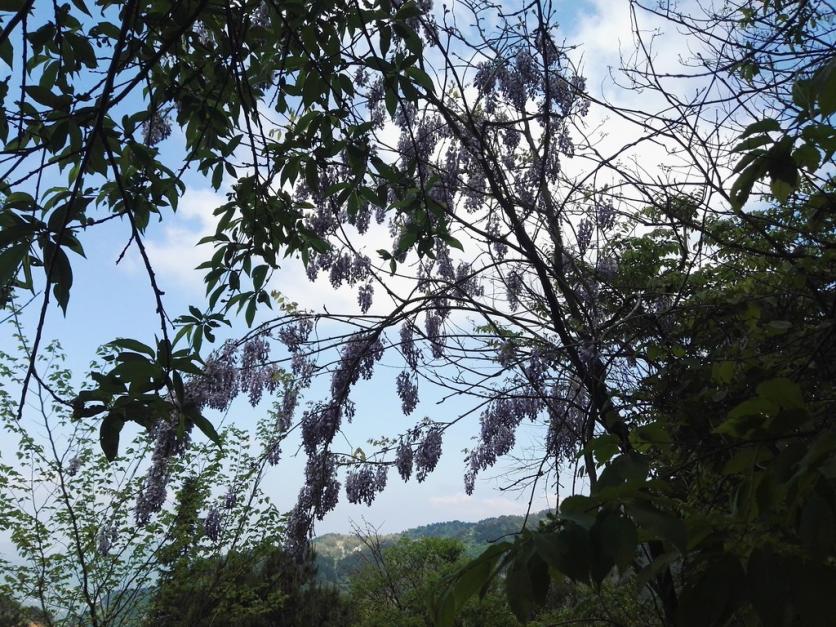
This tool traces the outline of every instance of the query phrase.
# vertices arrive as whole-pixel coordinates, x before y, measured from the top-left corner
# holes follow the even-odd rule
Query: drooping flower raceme
[[[99,529],[97,536],[97,551],[100,555],[105,556],[109,554],[112,547],[118,537],[118,531],[112,522],[108,522]]]
[[[167,485],[170,475],[169,464],[172,457],[183,452],[188,445],[189,439],[188,431],[178,429],[179,421],[177,415],[168,420],[161,420],[153,427],[154,447],[150,466],[144,479],[135,506],[136,521],[139,526],[143,526],[149,522],[152,515],[161,509],[165,501],[167,493]]]
[[[411,477],[413,464],[413,450],[410,445],[402,441],[397,448],[396,457],[396,466],[401,477],[404,481],[408,481]]]
[[[426,478],[428,474],[434,470],[440,458],[442,451],[442,434],[441,429],[437,427],[433,427],[427,433],[424,438],[419,444],[415,453],[414,458],[416,473],[416,477],[419,482],[423,482]]]
[[[345,482],[346,496],[349,502],[357,504],[360,503],[365,503],[370,506],[373,502],[376,495],[384,489],[386,485],[387,473],[387,466],[383,465],[374,466],[370,464],[363,464],[358,469],[350,471],[346,476]]]
[[[408,415],[412,413],[417,405],[418,401],[418,388],[412,377],[408,371],[402,371],[397,378],[397,392],[402,404],[403,414]]]
[[[213,542],[217,542],[220,537],[222,526],[221,512],[216,508],[211,508],[204,521],[204,531],[207,537]]]

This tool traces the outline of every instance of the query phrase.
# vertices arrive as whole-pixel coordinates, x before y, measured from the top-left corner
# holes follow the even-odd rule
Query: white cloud
[[[445,495],[433,496],[428,499],[429,504],[432,508],[443,511],[446,517],[460,518],[472,520],[495,516],[515,514],[521,515],[526,513],[529,505],[527,499],[516,500],[500,496],[492,496],[484,497],[476,495],[470,497],[464,493],[456,493]],[[544,498],[538,498],[532,505],[532,511],[539,511],[550,506]]]
[[[174,284],[178,287],[199,291],[203,289],[203,274],[195,268],[211,256],[212,249],[209,245],[197,246],[197,242],[203,237],[214,232],[216,220],[212,212],[225,201],[225,197],[221,194],[205,188],[201,189],[188,188],[180,200],[177,213],[165,222],[161,233],[151,237],[146,244],[149,257],[164,286]]]

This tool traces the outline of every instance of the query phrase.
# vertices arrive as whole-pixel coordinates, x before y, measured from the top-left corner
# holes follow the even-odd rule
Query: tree
[[[161,576],[179,583],[180,573],[172,573],[171,565],[187,555],[191,560],[218,560],[215,572],[223,576],[225,563],[219,556],[229,552],[249,553],[269,542],[282,543],[283,520],[273,506],[264,503],[260,484],[263,469],[254,463],[249,435],[233,427],[222,429],[219,436],[228,452],[223,455],[215,446],[197,443],[181,449],[162,466],[154,447],[161,439],[158,426],[156,438],[139,433],[112,462],[102,453],[96,426],[71,420],[71,412],[36,382],[31,397],[36,400],[18,421],[14,385],[23,379],[29,364],[26,339],[19,335],[19,355],[0,354],[0,371],[4,383],[0,391],[0,423],[6,433],[6,442],[16,444],[16,454],[2,463],[0,531],[9,536],[15,552],[4,557],[0,590],[15,618],[4,618],[3,625],[28,617],[45,625],[133,625],[147,615],[149,598]],[[38,359],[49,389],[63,396],[72,396],[71,374],[64,366],[65,357],[58,343],[49,343]],[[159,502],[154,506],[162,511],[152,520],[145,518],[143,512],[152,493]],[[178,493],[178,507],[166,507],[166,490]],[[106,360],[114,351],[103,350],[100,357]],[[24,610],[19,604],[35,604]]]
[[[4,594],[0,594],[0,622],[11,627],[22,627],[31,625],[46,624],[49,618],[42,613],[38,608],[32,607],[24,607],[12,598]]]
[[[289,548],[304,556],[312,526],[335,506],[343,479],[349,501],[370,503],[387,482],[390,467],[421,482],[436,466],[448,426],[479,413],[479,440],[466,457],[465,488],[512,450],[522,421],[540,425],[543,445],[513,480],[530,489],[567,467],[584,485],[565,500],[550,528],[495,545],[458,575],[438,611],[447,621],[481,585],[504,572],[511,606],[522,621],[546,598],[553,572],[596,588],[617,570],[636,574],[636,585],[657,604],[659,622],[723,623],[733,619],[814,623],[827,613],[808,598],[833,575],[832,504],[831,346],[833,309],[832,225],[833,98],[832,18],[827,3],[750,1],[695,15],[630,3],[638,45],[622,76],[630,88],[653,96],[643,108],[620,106],[594,97],[559,37],[551,5],[535,0],[513,15],[490,2],[465,0],[432,13],[427,2],[336,2],[228,7],[223,16],[203,4],[173,9],[132,4],[121,11],[121,28],[104,28],[114,60],[111,66],[150,80],[142,112],[119,125],[108,118],[112,72],[99,93],[88,149],[67,157],[79,191],[86,172],[112,173],[99,198],[130,223],[132,242],[142,251],[142,230],[152,209],[132,206],[135,198],[165,199],[176,187],[174,170],[154,161],[148,174],[130,160],[153,149],[170,106],[187,130],[189,155],[219,183],[228,167],[244,166],[229,202],[218,208],[214,256],[205,264],[208,307],[194,308],[171,329],[148,263],[162,333],[155,346],[121,340],[112,366],[73,402],[78,417],[101,415],[106,450],[113,456],[124,421],[168,422],[214,435],[204,409],[225,409],[239,392],[257,402],[265,390],[279,397],[264,460],[277,462],[283,441],[298,425],[308,460],[304,486],[289,521]],[[405,415],[413,414],[428,387],[470,400],[471,411],[417,422],[375,442],[373,450],[338,450],[336,435],[356,411],[351,395],[360,378],[371,378],[384,354],[404,364],[394,383]],[[77,210],[73,186],[55,193],[69,205],[43,204],[56,220],[25,219],[35,197],[8,195],[6,219],[13,244],[4,258],[17,287],[31,287],[26,268],[42,262],[58,303],[67,305],[66,220],[59,207]],[[312,279],[325,272],[332,285],[356,288],[358,312],[307,312],[266,287],[281,255],[298,255]],[[675,72],[662,73],[638,21],[648,13],[684,30],[697,49]],[[198,352],[237,308],[251,324],[259,308],[276,305],[280,315],[200,359]],[[583,122],[591,110],[606,110],[634,133],[612,146]],[[34,120],[75,102],[63,80],[43,98]],[[758,577],[771,571],[797,573],[791,595]],[[658,172],[647,167],[645,153],[661,146],[667,154]],[[36,57],[46,75],[53,40],[43,40]],[[308,392],[315,376],[331,382],[323,398]],[[28,137],[6,150],[21,159],[21,146],[48,146]],[[276,126],[255,103],[263,96],[280,119]],[[113,127],[123,141],[112,147],[105,131]],[[203,71],[183,79],[187,60]],[[144,122],[145,143],[129,137]],[[717,603],[700,602],[720,589],[724,597]],[[383,223],[389,228],[387,243],[378,249]],[[24,22],[24,8],[4,31]],[[755,525],[757,538],[740,532]]]
[[[431,600],[442,581],[464,563],[464,545],[459,541],[446,538],[428,537],[415,540],[404,538],[389,546],[382,546],[375,534],[364,534],[362,538],[367,550],[364,554],[367,563],[351,577],[350,597],[356,611],[356,626],[421,626],[434,624]],[[472,601],[464,608],[457,625],[511,625],[516,623],[502,596],[494,585],[484,598]]]
[[[282,625],[303,627],[310,626],[351,625],[349,608],[336,589],[324,587],[315,581],[315,573],[310,562],[300,565],[273,543],[267,543],[244,550],[236,550],[219,557],[183,559],[157,589],[152,612],[147,621],[147,625],[193,625],[205,622],[221,626],[261,626]]]

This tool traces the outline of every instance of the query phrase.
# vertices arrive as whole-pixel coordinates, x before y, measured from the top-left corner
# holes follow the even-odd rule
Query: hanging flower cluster
[[[154,442],[154,449],[152,455],[150,468],[147,472],[136,500],[135,511],[136,522],[140,526],[146,525],[154,514],[161,509],[165,501],[167,493],[167,486],[170,476],[170,462],[171,458],[182,453],[187,448],[189,441],[189,433],[180,427],[179,416],[174,416],[168,420],[159,420],[153,428],[152,435]]]
[[[350,389],[360,378],[371,379],[375,363],[383,357],[384,347],[379,335],[356,336],[342,347],[340,357],[331,377],[331,397],[329,401],[316,403],[303,414],[301,421],[303,446],[308,456],[305,484],[301,490],[296,505],[292,511],[288,525],[288,547],[298,554],[305,550],[307,539],[314,519],[320,520],[337,505],[340,484],[337,479],[337,468],[329,447],[344,418],[350,419],[355,409],[349,397]]]
[[[345,482],[346,496],[349,502],[356,504],[361,503],[365,503],[370,506],[374,500],[376,494],[383,491],[386,485],[388,469],[386,465],[378,465],[364,464],[357,469],[350,471],[346,476]]]
[[[414,455],[414,462],[417,481],[423,482],[430,472],[434,470],[442,454],[442,430],[438,427],[433,427],[427,433],[424,438],[418,445]]]
[[[566,353],[547,355],[531,346],[549,344],[539,329],[544,316],[538,294],[546,291],[547,280],[577,287],[578,298],[593,308],[618,272],[618,259],[601,255],[608,232],[614,228],[615,212],[612,202],[596,201],[579,216],[559,203],[564,160],[574,155],[571,121],[587,114],[584,82],[552,40],[547,28],[534,33],[515,35],[494,59],[482,55],[470,88],[449,99],[451,116],[429,101],[418,107],[408,97],[393,103],[384,83],[367,69],[357,70],[354,85],[367,110],[357,112],[379,130],[390,121],[398,139],[362,149],[374,168],[349,199],[340,192],[357,183],[357,168],[344,156],[332,155],[314,176],[297,177],[291,196],[306,229],[329,245],[305,250],[305,270],[310,281],[326,280],[333,289],[352,289],[362,324],[373,325],[348,336],[338,349],[312,337],[314,318],[308,313],[292,314],[271,333],[287,349],[290,375],[277,377],[269,363],[270,335],[255,336],[242,346],[225,345],[207,362],[206,375],[190,385],[196,406],[224,410],[239,393],[256,405],[264,394],[281,394],[274,408],[274,437],[265,444],[265,460],[272,465],[281,459],[283,439],[297,424],[307,459],[304,484],[288,520],[288,546],[302,554],[313,525],[336,505],[342,481],[333,446],[338,433],[356,414],[350,391],[362,379],[370,379],[388,344],[403,357],[404,365],[393,381],[404,415],[414,415],[419,405],[418,382],[422,366],[456,369],[459,356],[469,351],[458,313],[481,315],[488,353],[475,354],[482,364],[473,370],[463,363],[461,371],[486,375],[484,381],[467,392],[488,399],[481,412],[479,441],[467,457],[466,490],[471,493],[476,476],[513,450],[521,422],[548,419],[548,447],[557,459],[566,459],[575,446],[582,418],[558,372],[567,365]],[[397,447],[349,469],[342,477],[348,502],[369,504],[386,485],[388,465],[394,465],[403,481],[415,476],[422,483],[437,466],[443,445],[443,424],[428,421],[401,435]],[[404,276],[413,273],[415,296],[391,318],[381,321],[370,313],[381,285],[397,301],[397,289],[385,283],[385,270],[369,257],[356,235],[386,233],[390,236],[380,255]],[[330,372],[330,386],[322,399],[304,398],[314,376]],[[570,335],[595,338],[583,325],[600,323],[597,312],[570,329]],[[415,179],[414,185],[390,181],[379,161]],[[432,37],[440,27],[426,13],[413,21]],[[450,388],[464,390],[466,375],[450,375]],[[312,359],[318,351],[338,357],[328,366]],[[520,230],[532,232],[528,246],[521,245]],[[526,328],[538,327],[532,343]],[[421,0],[419,7],[429,11],[430,0]],[[459,228],[469,236],[457,241]]]
[[[213,507],[209,511],[204,521],[204,531],[206,535],[213,543],[217,543],[220,537],[222,529],[222,518],[221,513],[218,509]]]
[[[578,425],[577,405],[567,402],[561,387],[553,383],[557,378],[552,372],[550,361],[543,352],[534,349],[518,375],[510,380],[511,393],[506,387],[486,408],[480,416],[481,427],[478,445],[468,455],[468,470],[465,476],[465,489],[468,494],[472,494],[478,473],[492,467],[500,457],[509,453],[515,445],[517,428],[524,420],[535,421],[545,412],[550,416],[549,449],[554,457],[562,460],[569,458],[577,448],[579,431],[569,427]],[[500,347],[498,360],[509,360],[508,353],[515,349],[507,347],[511,342],[506,342]],[[577,388],[572,388],[572,394],[578,396]]]
[[[225,343],[207,359],[203,374],[189,378],[184,385],[185,402],[198,411],[208,408],[225,411],[239,394],[245,393],[253,407],[260,402],[264,391],[272,394],[278,387],[278,370],[270,361],[270,345],[266,336],[256,335],[239,346],[231,341]],[[160,511],[166,500],[171,460],[185,451],[189,444],[190,436],[187,425],[180,413],[176,411],[166,420],[157,421],[151,433],[154,443],[150,466],[142,482],[135,506],[136,523],[141,526],[148,524],[154,514]]]
[[[99,529],[97,536],[97,543],[96,548],[99,555],[106,556],[109,554],[118,537],[118,529],[112,522],[108,522]]]

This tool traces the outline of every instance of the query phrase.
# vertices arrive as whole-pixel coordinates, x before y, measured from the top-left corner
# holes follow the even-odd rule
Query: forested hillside
[[[387,547],[395,544],[402,539],[441,538],[458,541],[463,547],[466,556],[475,557],[493,543],[519,533],[526,517],[514,515],[506,515],[484,519],[476,522],[449,521],[434,523],[396,533],[379,535],[381,545]],[[368,554],[368,548],[361,537],[355,534],[328,533],[317,537],[313,542],[318,578],[322,581],[336,584],[342,587],[348,585],[351,576],[364,566],[368,564],[371,558]],[[546,518],[547,511],[530,514],[525,528],[535,529],[541,520]]]
[[[836,9],[824,0],[0,0],[0,616],[16,627],[31,620],[62,627],[230,626],[495,627],[518,624],[653,627],[833,627],[836,608]],[[417,510],[455,519],[511,501],[554,509],[546,516],[437,523],[388,537],[360,528],[357,538],[316,534],[362,518],[413,526]]]

